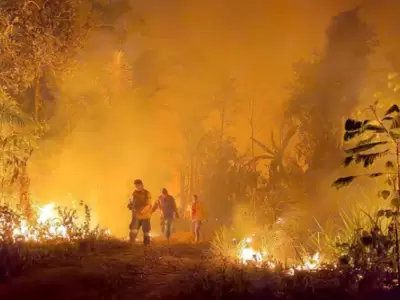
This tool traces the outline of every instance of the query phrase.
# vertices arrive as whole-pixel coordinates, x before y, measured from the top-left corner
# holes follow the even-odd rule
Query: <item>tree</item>
[[[30,182],[27,170],[28,161],[42,132],[43,126],[38,123],[44,119],[41,113],[43,106],[42,96],[49,79],[57,77],[63,72],[83,45],[92,23],[91,6],[91,0],[77,0],[31,1],[17,0],[15,1],[0,1],[0,95],[2,108],[7,107],[9,112],[2,111],[2,129],[7,126],[7,131],[2,137],[1,163],[3,168],[2,177],[2,189],[8,186],[13,188],[18,186],[20,204],[25,210],[29,219],[30,209],[30,203],[29,196]],[[8,119],[16,120],[15,115],[23,121],[19,126],[15,126],[15,122],[4,122],[6,114]]]
[[[21,207],[25,212],[28,218],[30,217],[31,209],[29,198],[29,178],[27,172],[27,162],[33,150],[40,135],[40,126],[21,110],[19,104],[2,90],[0,89],[0,172],[0,180],[1,198],[14,193],[14,189],[17,187],[19,191],[19,203]]]
[[[33,114],[36,120],[40,120],[40,113],[42,102],[40,98],[41,94],[41,84],[45,74],[53,75],[62,70],[81,48],[91,27],[90,6],[85,5],[88,1],[59,0],[49,1],[18,1],[2,1],[0,5],[0,87],[7,90],[11,95],[18,95],[30,87],[34,88],[33,105]],[[83,9],[87,10],[85,15]]]
[[[221,144],[225,136],[227,127],[231,124],[231,118],[235,111],[237,105],[234,82],[234,78],[230,77],[223,82],[220,89],[214,97],[214,101],[213,105],[214,105],[218,112],[220,124],[220,138]]]
[[[112,1],[96,0],[91,0],[94,9],[99,12],[102,23],[107,25],[111,25],[115,24],[118,19],[123,15],[127,13],[131,12],[132,8],[130,5],[129,0]]]
[[[199,189],[198,167],[200,159],[199,156],[199,151],[206,139],[207,135],[203,127],[202,122],[205,118],[202,110],[198,109],[199,110],[194,110],[190,113],[181,112],[179,119],[181,129],[184,142],[183,157],[180,172],[180,196],[182,207],[185,210],[186,205],[190,200],[190,196],[200,192]]]
[[[376,178],[386,177],[386,182],[390,189],[380,191],[379,194],[383,199],[391,199],[391,203],[394,208],[382,211],[381,214],[389,218],[394,227],[394,235],[398,277],[400,281],[400,255],[398,231],[398,218],[400,210],[400,201],[399,199],[400,191],[400,109],[395,103],[386,112],[383,117],[380,117],[377,110],[378,103],[373,104],[369,108],[373,115],[374,119],[361,121],[348,119],[345,124],[344,142],[348,142],[360,137],[360,141],[354,146],[345,150],[346,156],[344,163],[345,167],[354,164],[360,164],[365,168],[373,166],[377,159],[384,158],[388,159],[385,164],[386,171],[371,172],[339,178],[332,185],[339,188],[349,185],[357,178],[364,177]]]
[[[297,150],[301,159],[305,164],[308,179],[307,188],[307,198],[314,200],[318,198],[315,182],[331,172],[342,158],[341,145],[342,130],[341,125],[345,116],[357,107],[359,99],[359,95],[365,69],[366,69],[368,56],[372,52],[374,43],[374,35],[371,29],[358,18],[358,8],[344,12],[333,18],[326,32],[327,43],[321,55],[310,62],[301,62],[295,66],[297,78],[296,83],[292,88],[293,92],[288,103],[285,115],[288,120],[298,127],[298,143]]]
[[[269,175],[272,176],[276,174],[281,174],[280,178],[287,177],[286,169],[284,165],[285,163],[285,153],[289,145],[289,143],[296,133],[297,129],[296,127],[290,127],[287,129],[283,128],[278,136],[278,140],[277,141],[272,131],[270,141],[271,146],[267,146],[255,138],[251,139],[266,153],[254,157],[254,162],[257,162],[261,160],[266,160],[270,161],[269,168]]]
[[[251,148],[251,156],[253,163],[253,170],[256,171],[257,169],[257,165],[255,159],[255,126],[256,128],[255,120],[255,116],[256,102],[254,99],[250,99],[249,104],[249,122],[250,128]]]
[[[207,130],[204,123],[208,118],[214,107],[212,99],[212,95],[208,92],[208,88],[213,82],[210,78],[209,74],[204,72],[204,62],[203,57],[199,56],[197,52],[190,52],[183,55],[185,64],[182,68],[176,68],[173,78],[173,84],[169,90],[174,94],[169,98],[175,102],[168,103],[177,121],[177,125],[182,137],[183,147],[179,154],[181,158],[180,171],[180,198],[183,209],[190,200],[190,196],[196,193],[200,193],[199,188],[199,178],[198,174],[199,152],[207,138]],[[198,89],[199,85],[203,88]]]
[[[197,166],[196,170],[198,177],[198,190],[207,203],[211,204],[213,209],[210,215],[216,218],[223,219],[232,217],[232,209],[234,205],[248,198],[249,189],[254,189],[259,173],[254,172],[245,155],[240,155],[235,146],[234,139],[225,137],[221,143],[219,130],[213,130],[206,133],[197,153]]]
[[[72,132],[76,124],[80,119],[91,118],[96,114],[103,113],[101,117],[104,125],[108,121],[106,118],[112,115],[110,107],[113,107],[115,112],[120,106],[127,108],[127,102],[121,101],[127,99],[134,100],[137,98],[133,86],[132,73],[132,69],[123,51],[113,51],[110,61],[100,62],[96,60],[85,59],[82,63],[71,65],[70,71],[64,73],[60,78],[57,89],[58,93],[57,109],[55,116],[58,125],[51,128],[52,134],[58,133],[64,135]],[[132,105],[133,110],[135,102],[129,100],[128,105]]]
[[[289,211],[289,206],[293,209],[297,209],[296,206],[301,200],[301,191],[305,175],[300,164],[295,157],[289,153],[288,148],[297,131],[296,127],[284,125],[277,136],[271,131],[270,147],[256,139],[252,140],[265,152],[257,156],[249,162],[253,162],[266,161],[270,163],[267,166],[267,174],[265,182],[258,189],[258,197],[264,207],[272,211],[274,221],[285,211]],[[268,213],[266,211],[262,213]]]

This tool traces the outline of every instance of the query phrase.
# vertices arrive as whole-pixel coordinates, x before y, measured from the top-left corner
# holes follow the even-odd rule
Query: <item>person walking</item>
[[[145,246],[150,245],[150,237],[151,225],[150,220],[152,213],[151,196],[150,192],[145,189],[142,180],[136,179],[134,182],[135,188],[130,199],[128,205],[128,209],[132,210],[132,217],[131,222],[129,227],[130,231],[129,237],[131,242],[134,243],[136,240],[139,230],[142,229],[143,233],[143,242]]]
[[[191,216],[192,222],[192,226],[191,230],[193,235],[194,241],[196,243],[200,242],[201,228],[203,222],[205,221],[206,217],[206,212],[203,204],[199,199],[197,195],[193,195],[192,199]]]
[[[171,235],[171,230],[174,218],[174,217],[178,219],[179,215],[175,200],[173,196],[171,196],[166,188],[163,188],[159,199],[153,207],[153,212],[158,209],[160,210],[161,214],[161,225],[162,231],[168,242],[169,243]]]

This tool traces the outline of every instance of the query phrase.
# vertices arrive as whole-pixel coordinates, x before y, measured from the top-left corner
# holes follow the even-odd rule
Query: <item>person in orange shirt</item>
[[[200,202],[197,195],[193,195],[192,199],[191,216],[192,222],[192,226],[191,230],[194,237],[194,240],[197,244],[200,240],[201,228],[202,223],[206,220],[206,214],[204,206],[202,202]]]
[[[136,240],[137,234],[141,228],[143,232],[143,241],[144,245],[150,245],[150,237],[151,225],[150,220],[152,213],[151,197],[150,192],[145,189],[143,183],[140,179],[134,180],[135,189],[130,200],[128,204],[128,209],[132,210],[132,219],[129,227],[130,229],[130,240],[133,244]]]

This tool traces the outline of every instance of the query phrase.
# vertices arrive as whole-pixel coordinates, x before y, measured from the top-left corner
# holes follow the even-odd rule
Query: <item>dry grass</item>
[[[344,276],[336,272],[299,273],[294,276],[288,276],[282,273],[272,273],[268,270],[256,269],[224,261],[212,259],[209,254],[209,244],[192,245],[176,243],[169,247],[164,244],[153,244],[151,249],[145,254],[141,245],[132,246],[125,242],[114,240],[108,241],[98,241],[87,251],[76,245],[64,246],[58,245],[58,250],[50,249],[50,245],[44,246],[36,251],[47,252],[47,259],[42,259],[40,264],[34,264],[10,278],[9,282],[0,284],[0,299],[7,299],[97,299],[177,299],[295,299],[352,299],[358,291],[357,284],[351,284],[351,276],[343,286]]]

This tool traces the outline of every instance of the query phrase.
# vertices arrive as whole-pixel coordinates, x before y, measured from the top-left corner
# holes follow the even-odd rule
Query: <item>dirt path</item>
[[[9,283],[0,285],[0,299],[8,299],[12,300],[23,299],[69,299],[158,299],[162,296],[175,293],[174,286],[189,273],[191,268],[195,268],[202,258],[207,252],[208,248],[207,244],[196,245],[175,243],[169,246],[162,243],[154,243],[149,251],[145,253],[142,245],[130,246],[126,245],[115,248],[111,248],[106,251],[95,251],[88,255],[77,257],[68,261],[64,261],[60,264],[54,263],[50,265],[32,270],[23,276],[14,279]]]

